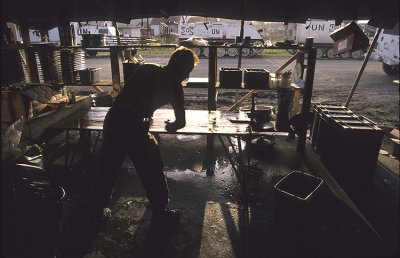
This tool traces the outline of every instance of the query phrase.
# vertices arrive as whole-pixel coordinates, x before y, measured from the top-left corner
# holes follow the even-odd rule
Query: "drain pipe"
[[[367,52],[367,54],[365,58],[358,74],[355,81],[354,82],[353,86],[349,95],[346,102],[345,107],[348,108],[349,104],[354,93],[358,85],[360,79],[368,62],[374,48],[381,32],[382,28],[379,28],[373,39],[373,41],[370,46]]]

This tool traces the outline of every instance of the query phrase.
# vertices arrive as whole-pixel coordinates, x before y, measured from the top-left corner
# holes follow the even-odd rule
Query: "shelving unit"
[[[312,39],[303,47],[287,45],[272,47],[251,47],[259,50],[270,49],[295,49],[307,54],[307,64],[304,66],[304,54],[297,57],[292,57],[275,72],[281,72],[288,64],[297,59],[301,63],[303,70],[307,67],[307,75],[304,81],[303,99],[303,103],[301,111],[306,117],[310,110],[313,83],[315,66],[315,48],[312,48]],[[217,74],[218,73],[217,66],[218,61],[217,48],[223,48],[227,49],[236,48],[240,51],[238,58],[241,58],[241,50],[250,47],[245,45],[239,46],[226,46],[215,45],[211,46],[199,46],[199,48],[208,48],[208,78],[204,78],[200,81],[191,83],[185,86],[192,88],[193,87],[208,88],[208,110],[216,110],[216,93],[218,89],[223,89],[218,87]],[[109,49],[111,66],[112,77],[112,81],[101,81],[90,85],[98,91],[103,91],[98,87],[105,86],[112,86],[114,96],[120,92],[124,85],[120,77],[120,58],[122,58],[122,51],[128,49],[137,48],[135,49],[146,48],[176,48],[178,45],[170,44],[162,44],[158,45],[154,44],[148,45],[137,44],[133,45],[105,46],[99,48]],[[20,45],[9,46],[1,47],[6,49],[10,48],[17,49],[21,49],[25,51],[27,58],[28,69],[31,82],[39,82],[39,76],[35,53],[40,46]],[[82,46],[52,46],[53,50],[70,49],[82,49]],[[298,146],[299,150],[304,150],[306,135],[299,135]],[[74,84],[70,83],[64,85],[73,86],[81,86],[82,84],[78,83]],[[308,120],[305,118],[302,126],[306,128]],[[276,89],[262,89],[269,91]],[[247,89],[252,93],[253,89]],[[300,96],[296,96],[298,100]]]

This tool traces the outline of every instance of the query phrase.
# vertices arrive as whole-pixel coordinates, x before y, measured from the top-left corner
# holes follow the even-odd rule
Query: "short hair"
[[[189,48],[182,46],[180,46],[173,52],[168,63],[168,66],[177,67],[175,66],[190,65],[196,66],[199,62],[199,59],[197,55]]]

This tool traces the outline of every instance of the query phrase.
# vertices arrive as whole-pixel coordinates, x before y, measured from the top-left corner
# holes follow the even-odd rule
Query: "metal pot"
[[[273,106],[265,105],[255,105],[254,114],[254,118],[260,122],[264,122],[262,123],[268,122],[270,121],[274,112],[274,108]],[[240,107],[240,111],[246,112],[249,118],[252,118],[251,107],[252,106],[245,106],[241,108]]]
[[[273,106],[263,105],[255,105],[255,109],[253,114],[251,111],[251,106],[245,106],[239,110],[247,113],[247,116],[254,119],[254,123],[253,125],[254,129],[261,129],[265,123],[270,122],[273,115]]]

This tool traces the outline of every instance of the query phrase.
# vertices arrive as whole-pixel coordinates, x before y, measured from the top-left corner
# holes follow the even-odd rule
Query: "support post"
[[[305,149],[306,138],[307,134],[307,130],[310,110],[311,106],[311,102],[313,86],[314,77],[316,61],[316,48],[312,47],[313,42],[313,38],[306,38],[306,45],[305,47],[308,54],[307,65],[306,76],[304,90],[302,109],[301,112],[303,117],[303,121],[300,125],[298,138],[297,149],[298,151],[303,153]]]
[[[120,80],[119,58],[119,49],[118,47],[110,46],[110,55],[111,63],[112,81],[113,89],[112,96],[115,97],[119,94],[121,89]]]
[[[208,90],[208,111],[212,111],[216,110],[216,90],[215,86],[216,84],[217,64],[217,47],[215,46],[210,46],[209,49],[209,70],[208,75],[209,79]],[[214,136],[210,135],[207,135],[207,153],[212,153],[214,146]]]
[[[73,35],[69,21],[63,21],[58,28],[60,37],[60,42],[62,46],[73,46]]]
[[[216,84],[217,64],[217,50],[216,46],[210,46],[209,49],[209,68],[208,75],[209,79],[208,90],[208,110],[216,110],[216,90],[215,86]]]

